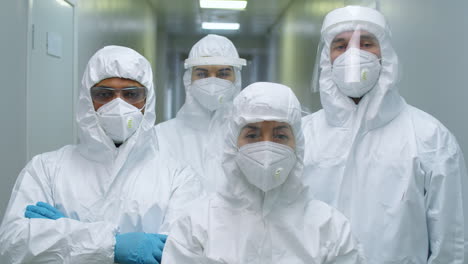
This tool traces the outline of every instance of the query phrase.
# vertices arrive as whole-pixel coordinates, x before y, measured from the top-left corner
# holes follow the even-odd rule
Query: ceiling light
[[[241,10],[245,9],[247,5],[247,1],[243,1],[223,0],[200,0],[200,7],[203,8],[227,9],[236,9]]]
[[[207,22],[203,22],[202,24],[202,28],[205,29],[209,29],[214,30],[212,29],[223,30],[238,30],[240,26],[240,24],[238,23],[217,23]]]

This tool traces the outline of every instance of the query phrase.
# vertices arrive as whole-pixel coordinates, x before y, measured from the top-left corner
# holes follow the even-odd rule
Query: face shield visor
[[[325,18],[322,30],[322,36],[317,53],[312,82],[312,88],[314,92],[317,92],[321,86],[325,87],[333,85],[337,87],[342,93],[349,97],[356,98],[360,98],[377,85],[379,79],[383,72],[388,71],[393,81],[397,79],[397,72],[394,67],[399,65],[396,56],[391,46],[389,38],[390,33],[383,17],[378,11],[368,8],[350,6],[333,11]]]
[[[382,56],[379,38],[375,33],[375,30],[370,30],[371,26],[359,23],[346,24],[338,25],[322,35],[322,39],[318,51],[319,56],[316,59],[316,64],[314,68],[314,91],[318,91],[320,75],[322,69],[329,69],[331,78],[340,91],[349,97],[357,98],[361,97],[375,86],[379,78],[381,71],[381,62]]]

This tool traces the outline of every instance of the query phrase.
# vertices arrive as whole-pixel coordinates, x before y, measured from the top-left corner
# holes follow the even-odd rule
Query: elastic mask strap
[[[142,110],[146,108],[146,101],[144,105],[142,108],[138,109],[141,113],[142,111]],[[143,113],[142,112],[142,114],[143,114]]]

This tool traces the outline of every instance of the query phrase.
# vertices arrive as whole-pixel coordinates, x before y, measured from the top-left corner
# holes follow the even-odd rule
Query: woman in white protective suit
[[[304,141],[301,128],[301,110],[299,102],[291,90],[283,85],[272,83],[254,83],[244,89],[234,101],[233,113],[230,119],[224,146],[223,166],[226,179],[225,185],[206,199],[192,207],[191,213],[180,218],[175,224],[169,235],[163,257],[163,263],[288,263],[364,263],[358,244],[351,235],[349,224],[343,215],[324,203],[310,198],[308,190],[302,183]]]
[[[304,118],[303,127],[306,145],[304,164],[304,181],[310,188],[315,197],[337,208],[350,220],[353,232],[362,244],[369,263],[380,264],[468,263],[467,196],[467,178],[463,155],[453,135],[437,120],[428,114],[407,104],[398,92],[398,59],[390,42],[390,34],[383,15],[371,8],[349,6],[331,11],[325,18],[322,29],[322,48],[318,54],[320,73],[318,81],[323,109]]]
[[[115,263],[159,263],[166,237],[159,233],[167,233],[173,220],[179,216],[189,202],[201,195],[201,184],[188,167],[180,167],[176,161],[161,157],[155,147],[154,127],[155,115],[155,98],[151,66],[147,60],[132,49],[116,46],[108,46],[98,51],[90,60],[84,73],[78,101],[76,118],[78,126],[80,143],[76,145],[68,145],[58,150],[35,156],[22,171],[18,178],[0,229],[0,263]]]
[[[241,91],[241,67],[246,64],[244,59],[240,59],[236,49],[230,40],[222,36],[209,34],[196,43],[192,48],[185,62],[186,71],[183,77],[184,84],[186,91],[186,101],[174,119],[162,123],[155,127],[160,151],[164,155],[168,154],[179,160],[191,165],[203,180],[206,191],[213,192],[220,183],[220,177],[222,173],[220,157],[222,156],[222,148],[227,118],[229,117],[233,99]]]

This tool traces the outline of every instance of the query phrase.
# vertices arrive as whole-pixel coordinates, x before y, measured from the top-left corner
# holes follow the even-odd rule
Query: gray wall
[[[299,99],[305,111],[312,112],[319,110],[321,107],[318,93],[311,93],[311,78],[315,62],[317,47],[320,40],[320,32],[322,20],[327,13],[335,8],[343,6],[343,0],[323,0],[319,1],[305,0],[293,0],[278,21],[271,29],[269,33],[270,41],[270,53],[269,57],[270,61],[269,78],[270,81],[282,83],[289,86],[295,93]]]
[[[382,0],[378,1],[362,1],[367,3],[374,2],[386,17],[390,25],[393,35],[393,43],[402,65],[403,75],[400,86],[400,92],[407,102],[429,113],[439,119],[444,125],[448,127],[457,138],[467,158],[468,156],[468,123],[464,117],[468,110],[468,89],[466,89],[468,65],[468,53],[464,47],[468,46],[467,16],[468,4],[467,0],[452,0],[449,5],[446,1],[428,0]],[[294,0],[282,17],[270,32],[270,57],[271,61],[270,80],[281,82],[292,87],[304,106],[314,111],[321,108],[318,93],[310,93],[310,82],[317,46],[320,36],[319,32],[324,15],[329,11],[352,1],[314,0]]]
[[[26,142],[26,124],[27,120],[26,111],[27,49],[28,19],[29,9],[28,1],[8,0],[1,3],[0,14],[0,31],[2,38],[0,42],[0,55],[2,59],[0,66],[3,96],[0,97],[0,109],[2,114],[0,118],[2,130],[0,138],[0,166],[1,170],[0,183],[0,219],[2,219],[15,181],[21,170],[27,163]],[[152,63],[156,60],[156,52],[157,22],[153,6],[150,1],[144,0],[79,0],[75,9],[77,46],[76,51],[76,87],[80,87],[81,77],[87,62],[93,53],[105,45],[121,45],[133,48],[141,53]],[[53,78],[53,76],[47,76],[44,78]],[[60,111],[59,106],[55,111]]]
[[[1,125],[0,142],[0,218],[1,218],[8,202],[13,184],[18,174],[26,162],[26,79],[27,59],[26,55],[27,43],[27,20],[28,14],[27,1],[22,1],[10,0],[8,1],[2,1],[0,12],[0,31],[1,35],[0,48],[1,57],[0,70],[0,77],[2,88],[2,96],[0,96],[0,121]]]
[[[403,75],[400,88],[401,93],[409,103],[429,113],[437,118],[455,135],[465,154],[465,159],[468,159],[468,124],[466,116],[468,112],[468,105],[466,101],[468,97],[467,83],[468,61],[468,32],[466,28],[468,24],[468,17],[465,13],[468,9],[468,1],[464,0],[441,1],[433,0],[382,0],[380,6],[390,25],[393,35],[393,44],[402,63]]]

